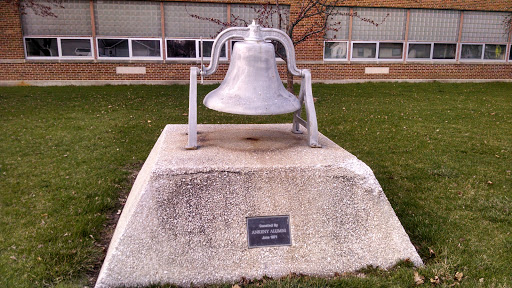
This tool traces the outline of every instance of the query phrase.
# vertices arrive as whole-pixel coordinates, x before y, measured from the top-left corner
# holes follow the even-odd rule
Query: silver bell
[[[283,85],[278,72],[275,58],[274,47],[271,43],[261,40],[247,40],[240,42],[236,42],[233,49],[230,65],[224,80],[218,88],[210,92],[205,98],[203,103],[207,107],[217,111],[235,114],[252,115],[271,115],[291,113],[300,109],[301,105],[297,97],[287,91]]]

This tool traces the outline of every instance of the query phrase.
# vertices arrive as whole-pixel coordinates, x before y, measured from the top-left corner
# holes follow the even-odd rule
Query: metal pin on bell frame
[[[203,58],[204,55],[203,50],[203,40],[201,35],[200,40],[200,44],[201,60],[201,64],[200,62],[201,68],[201,84],[204,84],[203,78],[204,80],[204,74],[202,72],[204,71]]]

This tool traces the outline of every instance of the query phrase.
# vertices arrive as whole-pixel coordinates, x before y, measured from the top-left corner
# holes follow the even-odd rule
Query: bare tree
[[[331,17],[338,16],[354,17],[362,21],[367,22],[375,26],[379,26],[385,21],[389,14],[379,23],[371,19],[362,17],[355,13],[341,12],[338,8],[346,0],[301,0],[299,4],[299,11],[291,15],[283,7],[279,0],[275,0],[273,4],[269,2],[265,4],[251,6],[257,16],[254,20],[264,27],[271,27],[285,30],[287,34],[293,42],[294,47],[305,41],[313,39],[319,40],[323,39],[327,31],[338,31],[341,27],[341,23],[332,20]],[[203,17],[193,14],[188,14],[194,18],[209,21],[217,24],[221,26],[219,32],[228,27],[243,26],[247,26],[249,23],[238,15],[231,14],[231,21],[223,21],[213,18]],[[293,75],[287,70],[287,88],[291,93],[293,89]],[[279,48],[276,44],[276,54],[285,61],[287,61],[286,56],[283,50]]]
[[[17,8],[22,14],[26,14],[28,10],[32,10],[34,14],[45,17],[57,17],[57,15],[52,12],[52,9],[57,7],[60,8],[64,8],[62,4],[62,0],[4,0],[2,1]]]

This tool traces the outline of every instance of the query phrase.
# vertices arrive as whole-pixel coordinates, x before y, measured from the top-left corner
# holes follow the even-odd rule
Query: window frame
[[[63,37],[57,36],[24,36],[23,41],[25,57],[28,60],[94,60],[95,51],[95,47],[93,41],[93,37],[83,37],[77,36],[79,37],[67,36]],[[45,38],[52,39],[56,39],[57,43],[57,48],[58,56],[29,56],[28,53],[26,39],[43,39]],[[65,39],[89,40],[91,51],[91,56],[62,56],[62,47],[61,40]]]
[[[347,40],[324,40],[323,50],[322,52],[323,56],[323,60],[329,62],[345,62],[349,60],[348,58],[349,46],[349,41]],[[325,58],[325,50],[326,44],[327,42],[336,43],[346,43],[346,47],[347,49],[345,58]]]
[[[482,51],[482,61],[497,62],[506,62],[507,60],[507,43],[484,43]],[[486,59],[485,56],[485,49],[487,45],[498,45],[505,46],[504,57],[504,59]]]
[[[446,62],[457,62],[457,55],[459,55],[460,51],[460,47],[457,42],[450,42],[440,41],[434,42],[410,41],[411,42],[407,42],[406,61],[416,62],[421,61]],[[434,59],[433,57],[435,44],[450,44],[455,45],[456,49],[454,58],[452,59]],[[410,45],[413,44],[426,44],[430,45],[430,51],[429,58],[413,58],[409,57],[409,53]]]
[[[485,43],[472,43],[466,42],[468,43],[460,43],[459,46],[460,55],[459,56],[459,60],[462,62],[479,62],[484,60],[483,57],[485,49]],[[462,58],[462,46],[464,45],[477,45],[482,46],[482,50],[480,56],[480,58]]]
[[[388,40],[384,41],[351,41],[350,46],[350,61],[359,62],[371,61],[374,62],[400,62],[404,60],[403,57],[403,50],[405,47],[405,41],[399,41]],[[381,43],[391,43],[402,44],[402,52],[400,58],[379,58],[380,46]],[[376,50],[375,57],[371,58],[364,58],[354,57],[355,52],[354,54],[355,49],[354,48],[354,44],[359,44],[363,43],[376,44]]]
[[[506,50],[509,45],[506,44],[508,43],[483,43],[467,42],[463,42],[459,44],[460,58],[459,60],[462,62],[507,62],[507,51],[505,51],[505,55],[504,59],[486,59],[484,58],[485,52],[485,46],[488,45],[504,45]],[[462,45],[481,45],[482,47],[482,51],[479,59],[475,58],[471,59],[466,58],[462,58]]]
[[[163,60],[163,47],[161,38],[153,37],[123,37],[104,36],[96,37],[96,48],[98,52],[98,56],[97,59],[101,61],[104,60],[118,60],[122,61],[131,60]],[[99,39],[113,39],[128,40],[128,57],[117,57],[99,56]],[[150,56],[146,57],[142,56],[133,56],[132,41],[137,41],[140,40],[144,40],[159,41],[160,47],[160,56]]]
[[[200,45],[201,39],[203,42],[210,41],[208,42],[213,42],[216,40],[210,38],[206,39],[196,38],[190,38],[170,37],[166,37],[165,40],[165,46],[166,60],[171,61],[187,61],[185,60],[194,61],[201,60],[201,56]],[[186,40],[195,41],[196,57],[192,58],[191,56],[190,58],[184,57],[169,57],[169,55],[167,55],[167,45],[168,45],[167,41],[173,41],[173,40],[177,41],[178,40]],[[219,56],[219,60],[227,60],[228,58],[228,42],[230,42],[231,41],[227,41],[224,43],[224,47],[226,52],[226,57]],[[211,56],[209,57],[203,57],[204,62],[205,61],[211,61]]]

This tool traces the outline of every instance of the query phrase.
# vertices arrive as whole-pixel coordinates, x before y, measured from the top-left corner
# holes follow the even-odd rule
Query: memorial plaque
[[[289,216],[269,216],[265,217],[255,217],[247,218],[247,222],[248,244],[249,248],[272,246],[278,246],[291,245],[291,237],[289,221]]]

